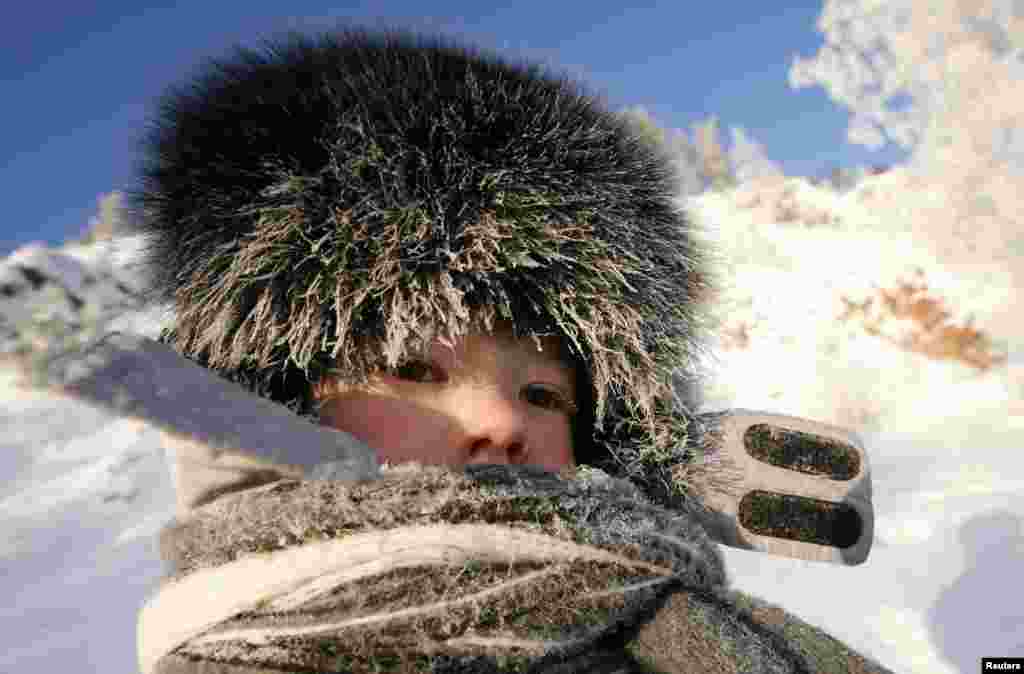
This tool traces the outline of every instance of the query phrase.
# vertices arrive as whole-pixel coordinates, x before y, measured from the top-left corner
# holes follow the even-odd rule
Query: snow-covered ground
[[[750,194],[704,195],[691,203],[695,217],[712,225],[731,287],[722,299],[723,339],[709,365],[717,374],[706,407],[738,406],[812,418],[852,428],[865,439],[871,463],[876,520],[874,547],[867,562],[854,568],[799,561],[722,547],[735,586],[785,607],[898,672],[940,674],[976,672],[982,656],[1024,655],[1024,595],[1019,580],[1024,567],[1024,323],[1013,319],[1020,311],[1018,291],[1008,269],[955,265],[936,259],[900,216],[875,217],[856,197],[802,186],[786,204],[763,197],[757,205]],[[0,671],[88,671],[122,674],[135,671],[135,614],[162,574],[154,534],[172,516],[174,495],[156,430],[79,404],[16,388],[10,372],[0,370],[0,563],[0,618],[5,626],[0,642]],[[914,269],[921,268],[929,297],[941,299],[954,325],[973,314],[975,327],[991,335],[1009,359],[983,372],[957,360],[934,360],[887,342],[909,335],[915,324],[893,318],[878,322],[880,335],[869,334],[862,319],[840,320],[844,295],[854,303],[914,278]],[[121,326],[152,335],[157,319],[150,313],[124,316]],[[818,210],[831,215],[832,223],[807,225]],[[804,214],[771,224],[794,204]]]

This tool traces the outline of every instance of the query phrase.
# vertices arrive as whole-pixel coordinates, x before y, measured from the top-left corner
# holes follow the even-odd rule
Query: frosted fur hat
[[[445,39],[395,31],[345,29],[312,36],[291,34],[206,64],[186,82],[166,92],[141,144],[138,185],[127,193],[129,209],[151,242],[146,254],[153,300],[174,302],[176,322],[160,337],[183,355],[304,417],[317,418],[309,386],[329,373],[350,384],[360,384],[383,362],[392,367],[436,337],[447,341],[508,319],[519,337],[556,335],[580,376],[581,412],[574,422],[576,460],[634,480],[666,497],[688,491],[678,469],[695,465],[703,450],[694,394],[701,389],[698,365],[710,324],[707,303],[717,285],[694,226],[675,203],[679,186],[670,162],[595,96],[571,80]]]

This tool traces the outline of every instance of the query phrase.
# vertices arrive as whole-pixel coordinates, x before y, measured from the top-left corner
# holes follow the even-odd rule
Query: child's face
[[[560,357],[557,339],[542,338],[542,352],[530,338],[516,340],[505,329],[492,335],[474,334],[457,341],[454,350],[435,342],[423,357],[409,359],[391,371],[379,373],[366,388],[343,390],[328,380],[314,388],[314,396],[321,401],[320,423],[350,433],[377,450],[380,462],[400,463],[408,461],[453,466],[481,463],[538,465],[553,472],[574,466],[570,420],[576,399],[574,370]]]

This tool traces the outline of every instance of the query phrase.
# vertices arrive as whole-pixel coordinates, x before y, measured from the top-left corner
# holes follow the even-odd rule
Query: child
[[[264,53],[241,51],[166,96],[144,148],[140,187],[129,198],[153,242],[148,254],[156,295],[175,301],[176,321],[163,338],[182,354],[302,416],[360,438],[395,468],[379,482],[354,483],[267,479],[264,486],[206,466],[205,483],[181,501],[194,517],[168,529],[163,541],[178,570],[139,617],[140,658],[144,672],[368,671],[593,672],[664,671],[885,671],[781,611],[729,593],[720,557],[694,516],[702,479],[702,426],[694,415],[698,356],[706,335],[713,278],[707,252],[673,201],[677,187],[669,162],[596,99],[570,81],[450,42],[398,33],[342,32],[272,42]],[[187,485],[204,457],[179,456],[179,483]],[[811,643],[789,641],[793,626]]]

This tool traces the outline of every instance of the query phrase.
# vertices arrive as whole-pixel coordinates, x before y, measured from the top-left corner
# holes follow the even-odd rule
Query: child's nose
[[[525,412],[517,400],[511,400],[496,391],[475,392],[471,401],[465,401],[459,414],[464,435],[459,441],[467,464],[483,463],[512,464],[522,463],[527,453],[527,422]]]

